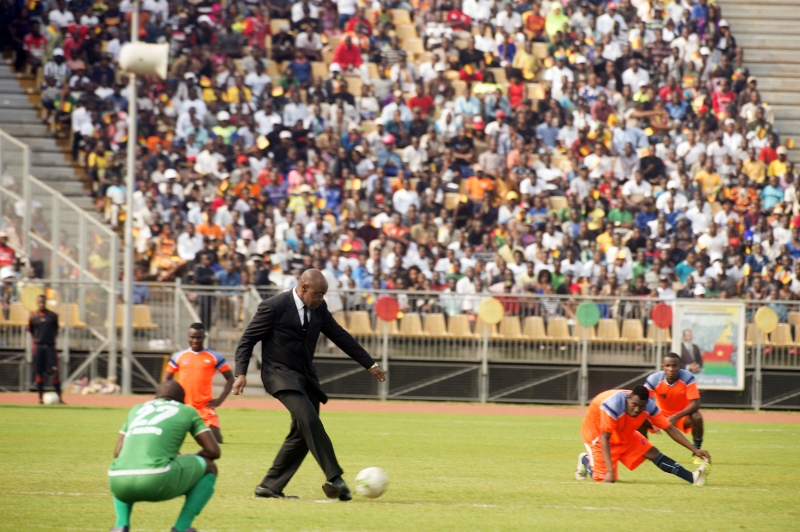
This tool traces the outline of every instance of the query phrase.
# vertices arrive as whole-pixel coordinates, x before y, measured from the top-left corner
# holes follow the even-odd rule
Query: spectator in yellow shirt
[[[767,177],[777,176],[780,177],[787,173],[787,149],[781,145],[776,151],[778,156],[778,159],[771,161],[767,170]]]
[[[766,181],[766,175],[767,167],[756,155],[755,149],[751,147],[748,150],[748,159],[743,164],[742,170],[753,183],[762,184]]]
[[[238,75],[235,78],[235,85],[228,88],[223,98],[224,101],[228,103],[237,103],[235,104],[250,102],[252,98],[252,93],[250,89],[244,85],[243,77]]]
[[[713,163],[713,159],[710,157],[707,159],[703,169],[695,175],[694,180],[699,183],[704,196],[706,196],[711,202],[711,198],[716,195],[722,184],[722,179],[715,171]]]

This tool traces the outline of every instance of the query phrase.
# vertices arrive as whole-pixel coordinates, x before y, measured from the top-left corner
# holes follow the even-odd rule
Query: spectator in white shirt
[[[56,4],[57,5],[56,9],[51,10],[48,15],[48,19],[51,24],[60,28],[65,29],[76,22],[73,13],[67,10],[65,0],[58,0]]]
[[[521,16],[518,12],[514,11],[511,2],[507,2],[504,7],[503,11],[499,12],[495,19],[495,26],[499,29],[501,29],[512,35],[516,33],[522,25],[522,21]]]
[[[409,207],[413,204],[418,210],[420,206],[419,196],[417,192],[411,188],[409,180],[403,177],[400,188],[394,194],[392,198],[392,203],[395,211],[404,216],[407,215]]]
[[[195,260],[196,254],[203,250],[204,246],[203,236],[195,232],[195,226],[191,223],[187,222],[184,227],[184,231],[179,236],[177,240],[177,252],[179,257],[183,260],[189,262]]]
[[[629,68],[622,73],[622,79],[623,85],[629,85],[634,92],[637,91],[642,84],[648,84],[650,80],[650,76],[646,69],[639,68],[638,59],[632,58],[629,64]]]
[[[292,91],[291,97],[291,101],[284,106],[283,117],[283,123],[288,127],[293,127],[299,121],[304,121],[308,115],[308,111],[307,107],[300,99],[299,91]]]

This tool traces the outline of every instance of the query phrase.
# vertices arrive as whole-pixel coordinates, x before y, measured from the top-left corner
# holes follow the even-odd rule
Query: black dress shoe
[[[282,492],[276,492],[269,488],[260,485],[255,488],[255,496],[262,498],[278,498],[293,499],[297,499],[300,497],[293,495],[286,495]]]
[[[337,498],[341,501],[350,501],[352,498],[352,494],[349,488],[340,476],[333,480],[333,482],[325,483],[322,488],[327,497],[333,499]]]

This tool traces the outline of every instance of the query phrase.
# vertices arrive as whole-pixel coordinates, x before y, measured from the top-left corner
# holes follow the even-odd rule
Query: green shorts
[[[132,503],[144,501],[151,502],[156,502],[169,500],[185,494],[205,475],[207,465],[205,459],[196,455],[187,455],[174,458],[168,465],[169,469],[163,472],[152,474],[138,472],[134,474],[113,475],[116,472],[110,471],[109,482],[111,491],[116,498],[127,503]]]

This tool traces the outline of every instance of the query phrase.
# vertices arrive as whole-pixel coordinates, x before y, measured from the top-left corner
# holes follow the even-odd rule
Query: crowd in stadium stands
[[[16,69],[43,68],[42,103],[57,134],[72,137],[72,156],[86,166],[98,207],[116,227],[125,215],[125,145],[136,141],[135,228],[137,248],[137,280],[184,280],[200,285],[294,285],[301,271],[315,266],[324,272],[331,288],[430,290],[461,294],[576,294],[788,300],[800,297],[800,224],[794,164],[786,159],[791,139],[779,139],[770,107],[763,101],[719,6],[705,0],[539,1],[529,0],[287,1],[144,0],[141,4],[140,40],[169,45],[169,77],[138,79],[138,138],[127,137],[128,82],[117,64],[121,44],[129,40],[132,1],[98,0],[1,1],[0,19],[8,21],[4,38],[17,49]]]

